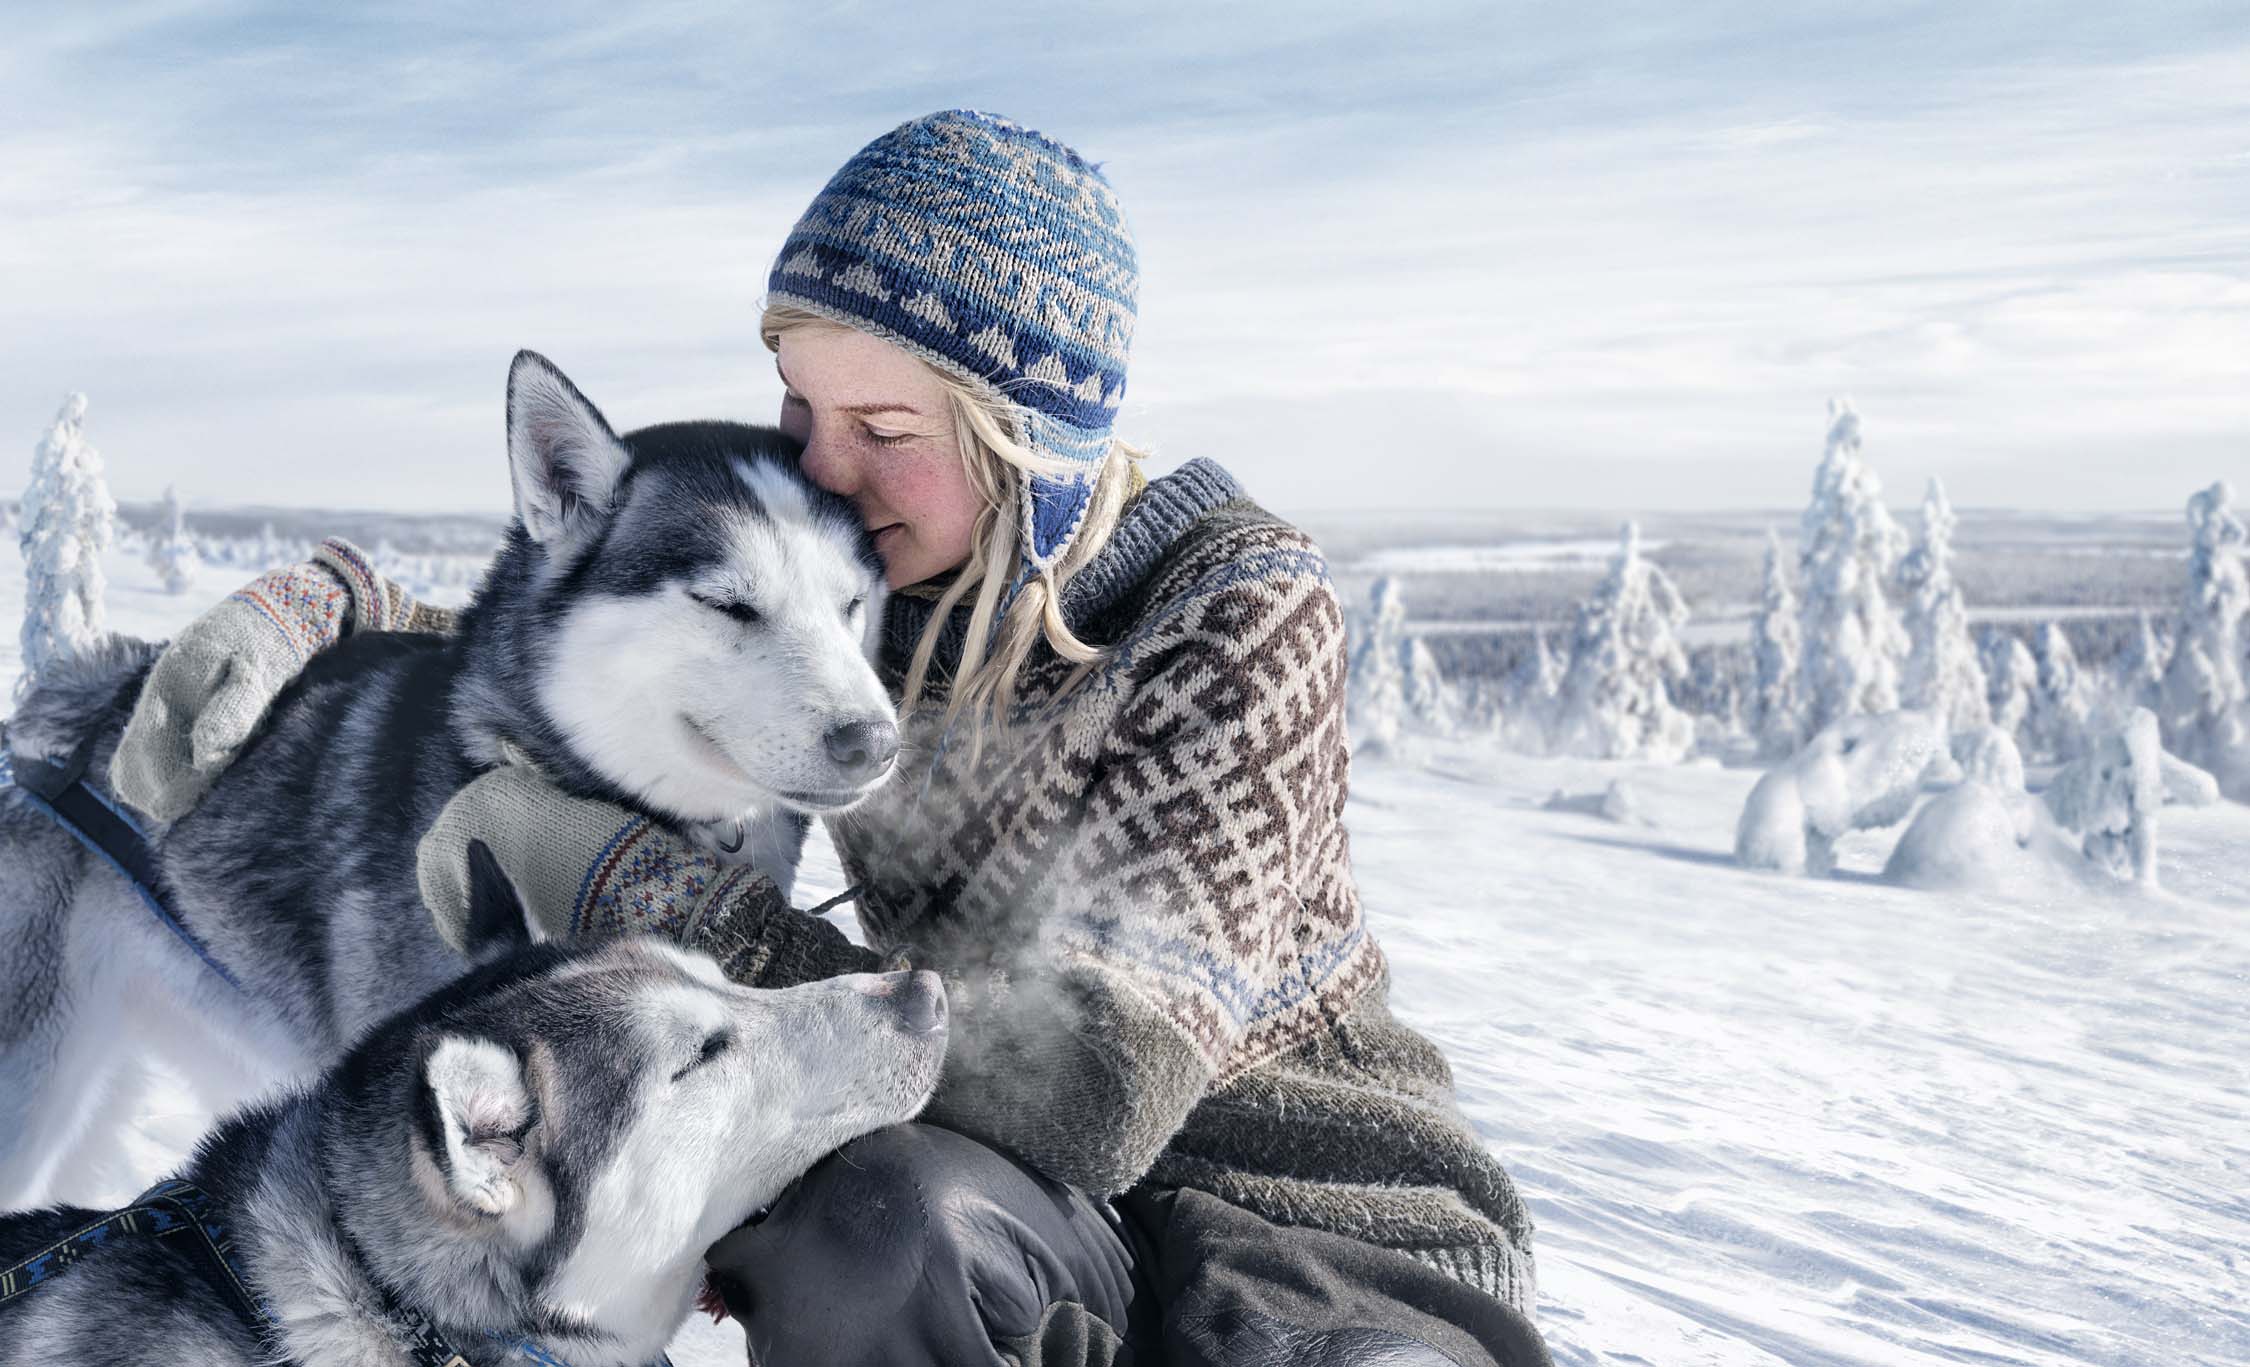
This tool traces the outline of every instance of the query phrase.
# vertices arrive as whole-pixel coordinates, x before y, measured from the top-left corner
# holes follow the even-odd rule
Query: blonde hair
[[[908,663],[899,705],[902,718],[919,704],[930,682],[937,644],[954,609],[966,600],[972,607],[960,660],[953,666],[944,721],[947,729],[964,716],[971,721],[973,755],[988,734],[1006,728],[1021,675],[1035,647],[1043,642],[1060,658],[1078,666],[1063,686],[1067,693],[1104,657],[1104,650],[1080,640],[1060,613],[1063,588],[1108,543],[1144,452],[1115,437],[1096,475],[1093,496],[1063,560],[1027,579],[1023,578],[1024,473],[1074,475],[1081,467],[1042,454],[1019,439],[1027,425],[1021,405],[916,356],[945,388],[965,474],[980,503],[967,560],[944,585]],[[777,350],[783,333],[800,329],[852,330],[850,325],[793,305],[769,304],[762,315],[761,333],[767,348]]]

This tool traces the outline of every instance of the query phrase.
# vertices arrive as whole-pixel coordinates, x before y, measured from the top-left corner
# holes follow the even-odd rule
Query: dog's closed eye
[[[692,594],[693,599],[699,604],[724,614],[741,623],[755,625],[763,619],[756,607],[738,599],[723,599],[705,596],[701,594]]]
[[[733,1045],[733,1032],[728,1029],[721,1029],[712,1032],[703,1040],[698,1055],[675,1072],[672,1079],[676,1082],[682,1079],[697,1068],[709,1063],[721,1056]]]

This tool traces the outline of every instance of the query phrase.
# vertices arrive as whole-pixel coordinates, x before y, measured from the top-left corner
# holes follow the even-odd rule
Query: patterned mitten
[[[453,796],[417,849],[421,895],[440,934],[457,949],[465,951],[469,913],[469,847],[482,841],[512,884],[543,939],[599,939],[627,933],[655,933],[713,955],[732,980],[764,987],[871,969],[875,955],[851,943],[834,925],[789,909],[771,880],[748,865],[728,866],[665,827],[623,807],[566,794],[529,765],[508,763],[481,776]]]
[[[158,820],[174,821],[193,809],[260,723],[269,705],[313,656],[333,644],[349,629],[446,631],[451,626],[451,613],[416,603],[404,590],[375,573],[363,553],[346,541],[323,541],[310,562],[268,571],[195,620],[163,651],[147,679],[110,766],[111,787],[119,797]]]

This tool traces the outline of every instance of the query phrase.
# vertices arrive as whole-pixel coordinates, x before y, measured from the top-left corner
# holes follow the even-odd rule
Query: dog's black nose
[[[857,990],[865,995],[886,999],[898,1013],[902,1025],[911,1033],[926,1034],[945,1028],[948,1018],[947,1000],[942,981],[936,973],[926,970],[885,973],[857,980]]]
[[[849,722],[831,728],[824,734],[824,744],[832,760],[852,779],[871,778],[884,772],[895,758],[899,748],[898,731],[889,718]]]

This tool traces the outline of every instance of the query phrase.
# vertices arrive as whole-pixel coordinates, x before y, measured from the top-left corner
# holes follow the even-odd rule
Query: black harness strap
[[[166,907],[157,890],[160,881],[155,856],[144,831],[126,809],[84,781],[96,738],[90,734],[61,766],[39,759],[16,758],[0,744],[0,784],[12,783],[25,799],[125,878],[155,919],[230,987],[241,990],[240,982],[213,956],[203,942]]]

